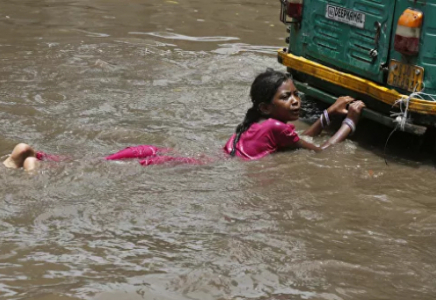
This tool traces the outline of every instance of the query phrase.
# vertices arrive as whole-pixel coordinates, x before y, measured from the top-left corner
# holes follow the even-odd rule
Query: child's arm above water
[[[297,147],[315,151],[319,152],[325,149],[334,144],[341,142],[346,139],[347,136],[355,130],[355,126],[359,119],[361,112],[365,105],[362,101],[355,101],[349,105],[347,117],[344,121],[341,126],[338,130],[330,139],[320,146],[317,146],[313,144],[303,140],[299,140],[297,143]]]
[[[348,96],[343,97],[339,97],[334,104],[331,105],[316,122],[311,125],[307,130],[302,133],[305,135],[313,137],[319,135],[323,129],[328,126],[330,122],[329,119],[334,116],[340,115],[344,116],[348,113],[347,106],[356,99]],[[327,116],[324,115],[327,114]]]

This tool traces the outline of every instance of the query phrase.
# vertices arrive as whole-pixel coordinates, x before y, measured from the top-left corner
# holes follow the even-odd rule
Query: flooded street
[[[165,1],[113,0],[3,0],[0,4],[0,155],[4,158],[17,142],[26,142],[42,152],[66,154],[72,158],[63,163],[46,163],[35,175],[0,167],[0,299],[155,299],[159,300],[212,299],[316,299],[339,300],[411,299],[428,300],[436,298],[436,204],[435,193],[436,171],[431,160],[410,158],[391,146],[387,154],[389,165],[385,164],[382,145],[371,143],[361,134],[320,154],[304,151],[281,153],[251,162],[225,158],[221,150],[250,105],[249,87],[255,75],[269,67],[284,71],[284,67],[278,64],[275,51],[285,46],[286,28],[279,21],[279,1],[203,1],[187,0]],[[174,148],[184,155],[216,157],[213,162],[205,165],[175,165],[143,167],[136,162],[110,162],[100,159],[105,155],[136,144],[151,144]],[[299,133],[308,126],[304,121],[295,122]],[[311,105],[305,105],[309,117],[318,111]],[[314,140],[319,144],[328,137],[324,135]]]

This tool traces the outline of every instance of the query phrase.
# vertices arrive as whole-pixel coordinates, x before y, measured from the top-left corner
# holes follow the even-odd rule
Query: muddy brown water
[[[274,50],[284,46],[285,28],[278,21],[279,1],[234,1],[44,0],[0,2],[0,155],[6,155],[16,142],[25,141],[43,152],[71,154],[71,162],[45,164],[37,174],[0,169],[0,299],[9,299],[353,299],[434,299],[436,295],[436,208],[435,189],[436,175],[433,162],[407,158],[407,150],[389,154],[389,166],[384,163],[382,148],[357,137],[320,154],[303,151],[277,154],[253,163],[222,158],[203,166],[155,166],[144,168],[136,163],[111,163],[102,161],[100,157],[129,145],[150,144],[172,147],[187,155],[203,154],[220,157],[220,150],[248,108],[248,88],[254,76],[267,67],[283,69],[276,61]],[[315,117],[317,108],[306,104],[306,114]],[[295,124],[302,131],[308,124],[300,121]],[[314,141],[320,143],[327,137],[323,136]]]

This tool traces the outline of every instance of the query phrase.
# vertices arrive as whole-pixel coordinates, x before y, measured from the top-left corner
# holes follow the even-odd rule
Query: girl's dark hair
[[[257,75],[253,82],[251,86],[250,92],[250,96],[252,103],[252,107],[247,110],[245,117],[242,123],[239,124],[236,129],[236,136],[233,142],[233,148],[230,154],[233,157],[236,153],[236,146],[243,132],[244,132],[255,122],[259,120],[263,116],[258,106],[262,103],[271,103],[279,87],[286,81],[291,78],[289,75],[269,68],[264,72]]]

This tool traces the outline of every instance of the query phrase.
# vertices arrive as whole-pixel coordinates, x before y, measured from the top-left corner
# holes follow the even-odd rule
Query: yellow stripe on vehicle
[[[399,93],[395,90],[386,88],[371,81],[347,73],[341,72],[304,58],[290,54],[280,49],[278,53],[283,65],[292,69],[315,77],[350,90],[367,95],[377,100],[379,100],[389,105],[393,106],[398,99],[409,97]],[[409,105],[409,111],[421,114],[436,115],[436,102],[428,101],[415,98],[411,98]]]

